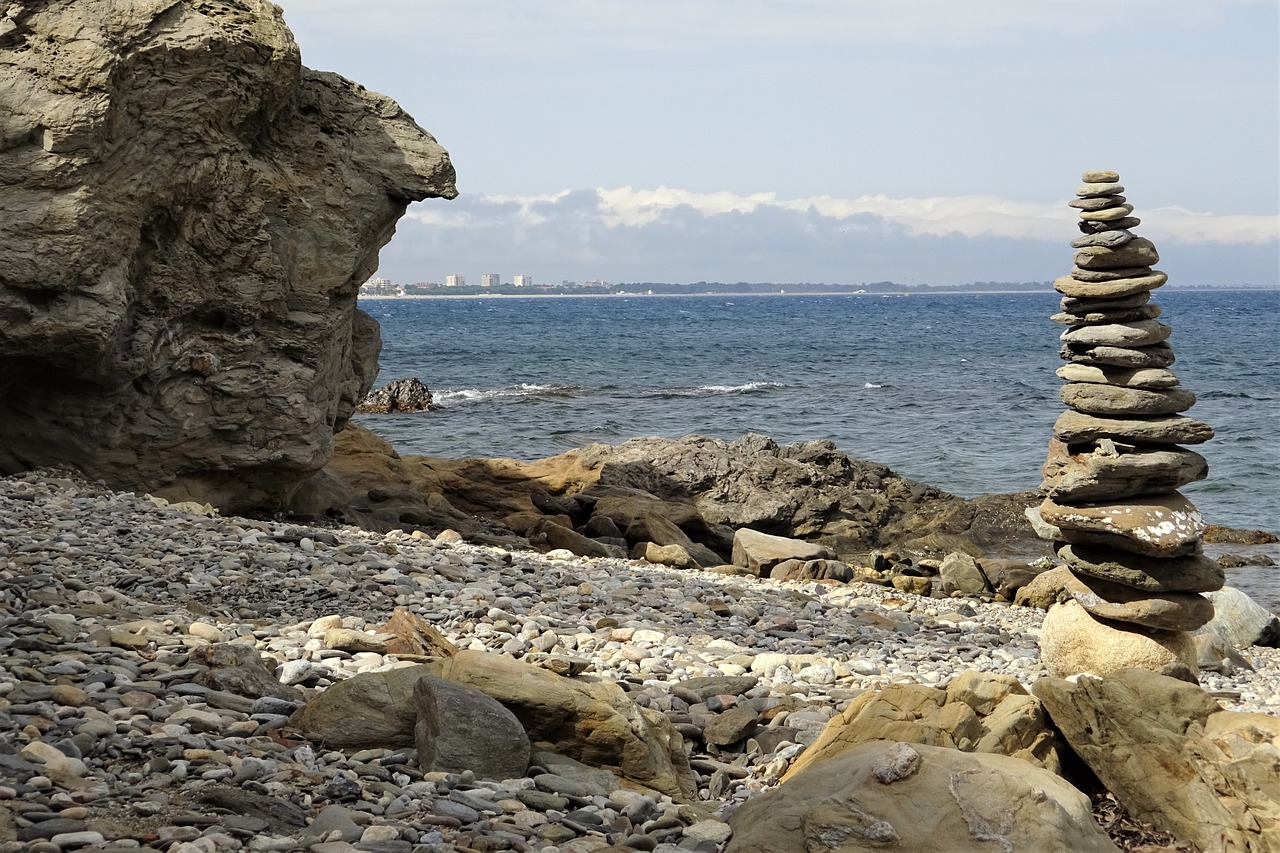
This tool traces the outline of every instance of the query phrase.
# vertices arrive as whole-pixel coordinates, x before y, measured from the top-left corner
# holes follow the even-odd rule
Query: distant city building
[[[499,274],[482,274],[481,279],[481,287],[497,287],[501,285],[501,278]]]
[[[403,290],[401,286],[393,283],[387,279],[381,278],[372,278],[362,285],[359,289],[359,295],[368,296],[398,296],[403,295]]]
[[[515,287],[524,287],[533,286],[534,282],[532,276],[524,274],[518,274],[513,277],[513,283]]]
[[[452,274],[445,277],[445,287],[464,287],[466,284],[466,279],[464,275],[456,275]]]

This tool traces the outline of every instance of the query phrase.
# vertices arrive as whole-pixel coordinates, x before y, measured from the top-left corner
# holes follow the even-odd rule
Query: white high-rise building
[[[499,274],[482,274],[481,279],[481,287],[498,287],[501,283],[501,279]]]
[[[445,277],[445,287],[461,287],[465,286],[466,282],[465,276],[463,275],[450,274]]]
[[[513,277],[513,284],[517,287],[522,287],[533,286],[534,282],[532,276],[525,274],[518,274]]]

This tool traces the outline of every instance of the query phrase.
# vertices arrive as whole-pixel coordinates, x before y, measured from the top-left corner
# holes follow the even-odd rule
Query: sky
[[[382,255],[378,275],[400,283],[444,280],[445,275],[531,275],[535,281],[856,283],[959,284],[981,281],[1046,281],[1069,272],[1077,212],[1067,207],[1085,169],[1115,169],[1141,223],[1134,232],[1155,242],[1172,285],[1280,285],[1280,5],[1271,0],[721,0],[286,0],[280,4],[308,67],[339,73],[396,100],[448,150],[458,173],[459,198],[413,203]]]

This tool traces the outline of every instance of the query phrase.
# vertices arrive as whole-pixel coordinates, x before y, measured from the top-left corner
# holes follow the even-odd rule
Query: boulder
[[[1093,618],[1074,600],[1050,606],[1042,624],[1039,642],[1041,663],[1052,676],[1063,678],[1084,673],[1100,676],[1122,669],[1138,667],[1192,681],[1196,680],[1198,653],[1190,634],[1128,627],[1122,622],[1106,622]]]
[[[823,546],[799,540],[764,533],[748,528],[741,528],[735,531],[732,564],[747,568],[760,577],[770,577],[774,566],[787,561],[796,560],[803,561],[832,559],[836,556]]]
[[[969,670],[958,675],[944,690],[921,684],[898,684],[857,696],[843,712],[829,721],[817,741],[797,759],[784,777],[785,782],[809,767],[867,741],[886,740],[1014,756],[1058,773],[1061,767],[1058,743],[1040,705],[1013,676]]]
[[[1205,593],[1205,597],[1213,604],[1213,618],[1199,629],[1198,633],[1217,637],[1229,646],[1239,649],[1245,649],[1251,646],[1280,646],[1280,617],[1263,607],[1238,588],[1225,586],[1218,590]]]
[[[53,1],[12,10],[0,54],[0,89],[7,93],[3,122],[4,176],[0,185],[0,473],[69,464],[115,488],[214,505],[227,513],[281,508],[300,482],[320,469],[332,454],[333,438],[373,383],[380,344],[377,322],[356,308],[357,293],[410,201],[457,196],[447,153],[391,100],[333,74],[306,70],[279,7],[263,0],[174,3],[156,0],[104,5],[90,14],[73,0]]]
[[[381,388],[371,392],[357,405],[357,411],[364,413],[388,414],[397,412],[408,413],[428,411],[436,408],[431,392],[426,385],[416,378],[394,380]]]
[[[1140,669],[1115,671],[1103,678],[1041,679],[1032,689],[1073,749],[1132,816],[1193,845],[1205,853],[1280,851],[1280,717],[1228,711],[1197,686]]]
[[[529,528],[526,535],[531,544],[546,551],[561,549],[567,550],[578,556],[599,558],[604,557],[627,558],[627,552],[623,549],[602,543],[578,533],[570,527],[559,524],[554,518],[546,517]]]
[[[720,565],[725,561],[721,556],[704,545],[695,542],[676,524],[659,513],[647,512],[636,516],[625,530],[624,535],[629,544],[635,545],[640,542],[650,542],[660,546],[678,545],[700,566]]]
[[[942,562],[939,572],[940,589],[945,594],[958,593],[964,595],[978,595],[991,592],[993,588],[978,561],[968,554],[951,553]]]
[[[951,853],[1066,850],[1087,853],[1118,850],[1092,818],[1089,798],[1057,775],[1017,758],[890,741],[862,743],[834,757],[815,764],[778,787],[745,803],[729,820],[733,833],[723,853],[814,853],[820,851],[936,850]]]
[[[696,791],[696,780],[683,750],[683,739],[663,714],[635,705],[615,683],[562,677],[549,670],[493,654],[465,650],[450,658],[381,672],[362,673],[334,684],[290,717],[290,725],[307,738],[335,748],[363,748],[413,746],[417,714],[413,689],[422,676],[434,676],[479,689],[514,713],[532,742],[547,742],[557,752],[592,766],[605,768],[633,784],[681,799],[690,799]]]
[[[418,764],[423,772],[438,771],[456,773],[472,771],[478,778],[500,780],[525,776],[531,752],[529,739],[517,718],[499,702],[476,688],[425,674],[414,684],[413,699],[417,715],[414,732]]]
[[[631,555],[632,559],[643,560],[650,563],[660,564],[682,569],[692,569],[701,568],[685,548],[676,544],[663,546],[657,545],[652,542],[638,542],[632,550]]]
[[[1015,605],[1032,607],[1046,611],[1054,604],[1067,599],[1069,595],[1065,590],[1067,583],[1071,576],[1070,570],[1063,565],[1041,573],[1017,591],[1014,599]]]
[[[845,563],[838,560],[826,559],[804,560],[792,559],[776,564],[771,571],[771,577],[783,580],[827,580],[846,583],[854,578],[853,570]]]

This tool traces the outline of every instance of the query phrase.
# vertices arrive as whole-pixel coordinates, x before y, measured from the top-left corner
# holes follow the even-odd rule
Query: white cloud
[[[355,4],[345,0],[285,0],[286,20],[305,20],[336,33],[367,33],[427,39],[428,50],[505,55],[545,55],[561,51],[645,50],[667,52],[747,40],[760,43],[818,42],[852,44],[874,41],[929,44],[992,43],[1026,31],[1066,33],[1087,37],[1121,20],[1127,24],[1161,23],[1193,28],[1221,19],[1232,6],[1261,5],[1272,0],[1078,0],[1069,4],[1056,0],[903,0],[891,3],[842,0],[662,0],[559,0],[555,3],[507,0],[478,4],[470,0],[381,0],[372,4]]]
[[[587,191],[524,196],[473,196],[462,205],[435,203],[414,205],[409,215],[422,223],[447,228],[508,226],[524,229],[570,216],[580,221],[585,215],[592,224],[610,229],[660,226],[692,212],[706,220],[725,220],[772,214],[794,220],[807,216],[819,217],[832,227],[844,225],[857,230],[889,228],[910,236],[951,236],[1060,241],[1072,234],[1076,213],[1063,200],[1050,203],[1017,201],[986,195],[894,199],[881,194],[842,199],[830,196],[781,199],[773,191],[743,195],[725,191],[705,193],[675,188],[638,189],[627,187],[594,190],[594,208],[583,198]],[[1154,240],[1192,245],[1207,243],[1263,245],[1280,241],[1280,215],[1217,215],[1167,207],[1135,212],[1143,221],[1140,233]]]

